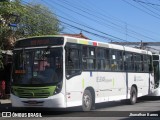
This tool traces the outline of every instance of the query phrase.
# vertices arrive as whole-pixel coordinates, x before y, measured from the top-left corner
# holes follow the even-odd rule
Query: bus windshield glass
[[[31,49],[27,49],[15,50],[14,53],[13,70],[12,74],[13,84],[18,85],[34,85],[55,84],[61,81],[62,79],[63,74],[62,55],[62,47],[57,47],[55,48],[47,48]]]

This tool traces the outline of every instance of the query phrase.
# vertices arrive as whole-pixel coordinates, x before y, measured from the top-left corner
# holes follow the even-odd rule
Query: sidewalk
[[[9,99],[0,99],[0,104],[6,104],[11,103],[11,100]]]
[[[12,110],[11,101],[10,99],[0,99],[0,113],[3,112],[7,111],[5,112],[10,111]]]

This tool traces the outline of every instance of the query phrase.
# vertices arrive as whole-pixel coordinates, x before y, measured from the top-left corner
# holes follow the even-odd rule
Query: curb
[[[11,100],[10,99],[6,99],[2,100],[1,98],[0,103],[1,104],[6,104],[11,103]]]

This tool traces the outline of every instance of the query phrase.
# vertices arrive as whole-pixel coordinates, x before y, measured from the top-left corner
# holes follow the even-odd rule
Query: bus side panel
[[[103,101],[109,101],[118,100],[125,99],[126,97],[126,74],[123,72],[99,72],[98,75],[98,80],[97,80],[100,93],[104,94],[103,95],[102,99],[104,99],[101,101],[105,102]],[[97,101],[98,102],[99,102],[98,98]]]
[[[128,73],[128,98],[130,98],[130,92],[132,85],[135,85],[137,87],[138,91],[137,97],[144,96],[148,94],[149,86],[149,73]]]
[[[84,90],[88,87],[92,87],[94,90],[95,91],[96,91],[98,87],[96,83],[97,72],[82,72],[81,75],[78,75],[71,78],[67,80],[66,81],[66,95],[67,103],[67,107],[76,106],[82,105],[82,98]]]

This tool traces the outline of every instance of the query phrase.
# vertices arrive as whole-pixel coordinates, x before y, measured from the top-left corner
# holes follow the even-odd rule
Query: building
[[[78,38],[89,39],[89,38],[85,36],[81,33],[77,34],[63,34],[61,35],[67,36],[74,37]]]

